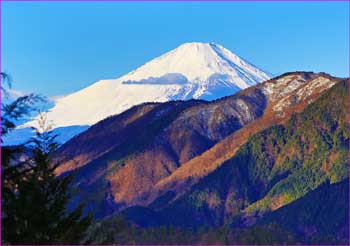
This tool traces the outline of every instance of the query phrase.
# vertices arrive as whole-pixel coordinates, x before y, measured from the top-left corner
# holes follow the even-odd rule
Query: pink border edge
[[[248,0],[244,1],[240,0],[215,0],[217,1],[209,0],[125,0],[92,0],[0,0],[0,54],[2,54],[2,38],[1,40],[2,32],[2,2],[349,2],[348,6],[349,20],[348,24],[350,22],[350,0]],[[348,76],[350,79],[350,48],[348,56],[349,58]],[[0,177],[0,201],[1,199],[2,192],[2,188],[1,175]],[[2,95],[0,92],[0,112],[2,109]],[[2,230],[0,230],[0,241],[0,245],[2,245]],[[2,71],[2,60],[0,55],[0,71]],[[119,244],[102,244],[108,246],[121,245]],[[1,164],[1,144],[0,146],[0,162]],[[0,202],[0,211],[2,211],[2,202]],[[349,30],[349,48],[350,46],[350,30]],[[2,220],[0,220],[0,229],[2,228]],[[0,78],[0,87],[2,84],[2,78]],[[2,168],[0,164],[0,174],[2,172]],[[100,244],[88,244],[91,245],[102,245]],[[350,96],[350,87],[348,90]],[[243,246],[249,246],[247,243]],[[319,244],[325,246],[328,244]],[[241,246],[242,245],[234,244],[237,246]],[[350,168],[349,170],[349,178],[350,176]],[[350,230],[349,232],[349,240],[350,238]],[[74,244],[70,244],[71,246],[75,246]],[[0,130],[0,137],[1,135],[1,128]],[[350,161],[348,158],[348,160],[350,166]],[[349,190],[350,188],[350,181],[349,183]],[[302,246],[304,244],[297,244]],[[350,107],[349,109],[348,109],[350,114]],[[1,116],[0,118],[0,124],[1,122]],[[27,246],[31,246],[29,243]],[[348,27],[350,28],[350,23]],[[206,246],[205,244],[201,246]],[[261,244],[263,246],[265,245]]]

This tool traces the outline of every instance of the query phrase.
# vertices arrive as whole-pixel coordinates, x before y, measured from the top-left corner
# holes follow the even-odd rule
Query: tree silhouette
[[[56,136],[52,133],[51,126],[47,122],[45,115],[41,114],[38,121],[39,127],[35,129],[36,135],[25,145],[1,147],[2,185],[2,243],[13,244],[78,244],[86,230],[91,223],[92,216],[83,216],[83,207],[82,203],[72,210],[67,210],[67,205],[72,199],[73,191],[70,186],[73,177],[69,175],[61,177],[55,175],[55,170],[59,164],[53,161],[52,156],[58,146],[55,140]],[[3,137],[16,127],[16,121],[22,117],[26,116],[35,109],[35,103],[43,99],[35,94],[31,94],[19,98],[7,105],[3,105],[2,116],[2,125],[1,129]],[[4,79],[8,78],[1,73],[1,77]],[[6,91],[2,86],[1,91]]]

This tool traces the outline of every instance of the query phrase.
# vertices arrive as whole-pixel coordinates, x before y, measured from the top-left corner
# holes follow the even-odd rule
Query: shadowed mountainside
[[[97,216],[103,216],[132,205],[153,205],[157,198],[161,199],[165,196],[168,200],[166,204],[181,196],[202,178],[206,176],[222,165],[225,161],[233,157],[238,149],[254,134],[273,125],[285,122],[296,112],[301,112],[309,104],[340,80],[325,74],[316,74],[309,72],[296,72],[285,74],[261,84],[242,91],[234,95],[211,102],[199,101],[180,101],[164,103],[148,103],[137,106],[119,115],[108,118],[98,123],[65,144],[60,148],[56,155],[61,164],[59,173],[70,171],[76,172],[76,183],[80,189],[79,198],[87,200],[91,210],[99,211]]]
[[[304,196],[327,180],[334,184],[348,178],[349,128],[349,112],[348,81],[343,80],[336,85],[316,101],[308,106],[302,113],[294,114],[288,121],[281,125],[275,125],[252,136],[237,152],[234,156],[226,161],[218,168],[200,180],[189,190],[177,199],[168,199],[164,196],[159,197],[151,206],[154,210],[159,211],[158,215],[162,218],[163,223],[182,226],[199,226],[203,225],[218,226],[229,223],[248,226],[254,224],[256,220],[267,212],[276,210]]]

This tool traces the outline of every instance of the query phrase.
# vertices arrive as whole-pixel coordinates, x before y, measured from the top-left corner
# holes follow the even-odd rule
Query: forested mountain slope
[[[95,210],[100,217],[133,205],[149,206],[167,199],[166,205],[180,197],[202,178],[212,173],[224,163],[234,157],[236,152],[252,135],[273,125],[284,123],[296,112],[300,112],[340,80],[329,75],[306,72],[294,72],[285,74],[261,84],[249,88],[234,95],[210,102],[192,100],[161,103],[149,103],[137,106],[119,115],[105,119],[65,144],[56,152],[56,159],[61,162],[60,173],[76,171],[76,184],[80,189],[79,198],[88,202],[90,209]],[[254,185],[263,185],[263,190],[272,182],[259,178]],[[290,136],[283,130],[268,130],[270,131],[283,131],[276,141],[283,141]],[[264,191],[253,193],[253,198],[249,198],[249,204],[259,198]],[[277,169],[278,164],[274,170],[275,176],[284,175],[283,171]],[[248,209],[253,212],[255,204]],[[158,205],[160,209],[165,204]]]
[[[321,197],[310,192],[316,189],[327,190],[327,186],[343,182],[348,178],[349,166],[349,98],[348,94],[349,84],[348,79],[338,83],[302,112],[295,114],[282,125],[275,125],[252,136],[237,152],[234,156],[225,162],[213,172],[203,178],[188,191],[175,200],[168,199],[167,196],[172,198],[170,193],[159,198],[149,207],[154,210],[153,218],[161,224],[196,227],[204,225],[213,226],[221,226],[225,224],[233,226],[252,226],[266,214],[270,217],[267,221],[274,221],[286,226],[287,230],[292,228],[288,224],[295,227],[298,222],[291,218],[285,219],[277,214],[287,214],[295,212],[295,207],[292,203],[301,199],[311,202],[312,197]],[[333,209],[329,208],[334,220],[339,220],[326,227],[323,223],[327,223],[328,217],[320,217],[321,222],[314,222],[311,218],[301,216],[300,226],[310,223],[321,223],[314,226],[317,233],[324,233],[325,227],[332,236],[335,232],[342,234],[347,226],[344,209]],[[313,201],[316,207],[313,211],[326,211],[331,204],[335,206],[348,203],[345,186],[341,184],[341,189],[336,196],[329,194],[329,200],[323,191],[324,201],[318,198]],[[129,208],[123,213],[127,217],[144,222],[135,215],[141,208]],[[309,209],[303,202],[298,202],[304,209]],[[293,211],[288,211],[288,203]],[[332,200],[339,198],[338,202]],[[296,231],[300,233],[300,228]]]

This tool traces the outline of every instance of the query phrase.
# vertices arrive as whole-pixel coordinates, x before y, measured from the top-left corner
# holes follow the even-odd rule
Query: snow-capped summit
[[[67,127],[87,125],[91,125],[111,115],[120,113],[138,104],[146,102],[162,102],[172,100],[185,100],[193,98],[210,100],[233,94],[239,90],[269,79],[269,75],[220,45],[212,43],[205,43],[193,42],[184,44],[154,59],[125,75],[116,79],[99,81],[86,88],[56,100],[55,105],[47,112],[47,117],[55,127]],[[24,126],[33,125],[34,121],[27,124]]]
[[[212,74],[223,74],[232,76],[233,83],[241,88],[245,88],[250,85],[256,84],[257,80],[265,80],[269,78],[265,73],[247,62],[222,46],[214,43],[205,43],[193,42],[183,44],[159,57],[154,59],[137,69],[120,78],[120,80],[139,80],[151,77],[160,77],[169,73],[179,73],[183,75],[191,82],[205,83]]]

